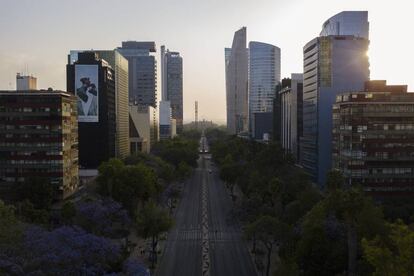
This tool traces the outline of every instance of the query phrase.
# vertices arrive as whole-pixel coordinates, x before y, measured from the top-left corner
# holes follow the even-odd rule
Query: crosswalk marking
[[[242,239],[242,234],[238,231],[231,231],[233,232],[225,231],[219,231],[215,232],[214,230],[210,230],[207,234],[207,238],[209,242],[220,241],[236,241],[240,240],[241,237]],[[178,231],[175,236],[177,241],[178,240],[189,240],[187,241],[196,240],[202,240],[203,238],[203,233],[201,228],[199,229],[184,229],[178,230]]]

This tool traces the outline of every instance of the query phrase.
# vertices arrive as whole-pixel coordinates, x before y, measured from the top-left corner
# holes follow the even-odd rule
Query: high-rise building
[[[225,48],[225,56],[226,88],[227,122],[227,131],[231,134],[236,134],[248,131],[248,56],[248,52],[246,48],[246,37],[247,33],[246,26],[235,32],[231,49]]]
[[[400,195],[414,194],[414,93],[407,93],[407,86],[403,85],[397,86],[388,86],[384,80],[367,82],[364,90],[360,92],[351,92],[339,94],[333,107],[333,167],[341,171],[349,185],[362,185],[365,191],[375,196]]]
[[[171,105],[169,101],[160,101],[159,106],[159,136],[160,140],[163,140],[168,139],[172,137],[172,124]]]
[[[154,54],[156,51],[156,47],[155,42],[148,42],[126,41],[122,42],[122,46],[117,49],[129,62],[129,102],[138,105],[150,106],[157,107],[157,64]]]
[[[181,56],[179,52],[170,52],[169,50],[165,50],[165,46],[161,46],[161,60],[162,82],[162,101],[169,101],[171,105],[171,113],[172,119],[176,119],[177,129],[177,133],[181,133],[183,129],[183,61]]]
[[[346,35],[350,35],[367,39],[369,39],[369,32],[368,11],[344,11],[337,14],[330,18],[323,24],[322,31],[320,32],[320,36],[328,36],[332,35],[337,36]]]
[[[365,18],[357,27],[353,27],[354,35],[347,31],[345,35],[332,35],[327,31],[328,36],[320,36],[307,43],[303,49],[304,56],[303,105],[303,137],[301,141],[301,165],[311,175],[312,179],[321,186],[325,185],[326,175],[331,168],[332,118],[332,105],[335,101],[336,95],[345,91],[359,91],[363,89],[365,81],[369,80],[369,65],[367,53],[369,44],[367,37],[360,36],[365,32],[368,25],[367,14],[359,12],[354,13]],[[345,19],[354,17],[346,17],[338,26],[344,26],[348,25]],[[326,23],[323,29],[327,29]]]
[[[253,138],[262,140],[265,129],[272,129],[273,100],[275,96],[275,87],[280,80],[281,62],[281,49],[273,45],[260,42],[253,41],[249,43],[249,67],[248,76],[249,90],[248,94],[249,110],[249,129]],[[267,117],[271,119],[263,121],[263,117]],[[260,116],[261,120],[255,118]],[[271,115],[265,115],[266,113]]]
[[[118,158],[124,158],[130,154],[129,132],[128,97],[128,60],[123,57],[117,50],[95,50],[92,52],[96,53],[98,59],[103,59],[111,66],[115,73],[115,97],[116,101],[115,112],[116,119],[115,156]],[[69,64],[74,64],[78,59],[79,53],[85,51],[77,50],[71,50],[69,57]]]
[[[67,65],[67,90],[77,95],[78,122],[79,136],[79,163],[81,168],[96,169],[103,162],[115,157],[116,149],[116,104],[115,81],[115,72],[106,60],[99,59],[95,52],[82,52],[78,54],[78,60],[73,63]]]
[[[0,91],[0,193],[9,197],[12,185],[26,181],[34,177],[41,177],[46,179],[53,188],[57,199],[62,199],[72,194],[78,188],[78,130],[76,97],[66,92],[49,90]]]
[[[154,54],[156,50],[155,42],[124,41],[117,50],[129,61],[129,113],[130,131],[134,133],[129,136],[135,141],[131,141],[131,147],[135,147],[133,151],[131,148],[131,153],[135,153],[137,148],[145,152],[149,152],[151,145],[158,141],[158,126],[154,128],[149,122],[157,121],[156,115],[157,101],[157,64]],[[141,142],[145,144],[137,145]],[[138,122],[142,125],[137,125]]]
[[[291,79],[289,78],[284,78],[276,85],[275,90],[275,96],[273,100],[273,126],[271,138],[274,141],[281,143],[282,139],[281,135],[282,131],[282,118],[281,120],[282,115],[281,106],[281,97],[280,93],[283,89],[292,87],[291,86]]]
[[[280,141],[282,146],[286,151],[291,153],[298,162],[300,154],[299,140],[302,136],[303,130],[303,74],[291,74],[291,78],[288,86],[283,88],[279,92],[278,98],[280,101]]]
[[[37,80],[36,78],[32,76],[28,76],[17,73],[16,76],[16,90],[18,91],[37,90]]]

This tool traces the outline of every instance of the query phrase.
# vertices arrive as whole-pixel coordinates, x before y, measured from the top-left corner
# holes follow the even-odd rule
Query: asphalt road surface
[[[231,199],[227,193],[223,184],[219,178],[218,171],[213,167],[209,154],[202,154],[198,162],[198,167],[185,185],[180,204],[177,209],[175,227],[169,232],[164,252],[160,259],[156,275],[161,276],[171,275],[176,276],[196,276],[200,275],[223,276],[233,276],[256,275],[255,269],[247,248],[242,239],[242,233],[235,219],[231,214],[232,204]]]

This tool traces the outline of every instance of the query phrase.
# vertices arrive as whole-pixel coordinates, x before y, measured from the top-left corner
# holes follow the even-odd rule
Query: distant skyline
[[[66,71],[67,55],[71,49],[113,49],[120,46],[124,40],[155,41],[157,46],[158,74],[158,100],[161,100],[159,54],[161,45],[168,45],[169,50],[178,51],[183,58],[184,84],[184,121],[188,122],[194,120],[194,100],[199,101],[199,120],[205,119],[224,123],[226,118],[224,48],[231,47],[234,32],[243,26],[247,26],[247,41],[259,41],[272,44],[281,48],[282,58],[282,78],[289,77],[291,73],[301,73],[303,64],[302,48],[305,44],[318,35],[325,20],[337,13],[346,10],[367,10],[370,24],[370,61],[371,79],[385,79],[390,84],[408,84],[408,91],[414,91],[414,78],[412,70],[414,59],[412,28],[414,24],[411,13],[414,7],[411,1],[397,0],[392,2],[368,0],[364,1],[318,0],[313,1],[297,0],[282,1],[276,0],[208,0],[158,0],[148,1],[122,0],[114,2],[107,0],[79,0],[67,1],[45,0],[1,0],[0,5],[0,62],[0,89],[15,89],[15,74],[19,72],[32,74],[38,78],[38,88],[66,89]]]

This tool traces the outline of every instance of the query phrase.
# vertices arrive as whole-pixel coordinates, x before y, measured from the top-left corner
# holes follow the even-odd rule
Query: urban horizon
[[[385,79],[391,84],[407,83],[409,92],[414,85],[408,74],[410,64],[414,63],[414,53],[408,49],[412,38],[403,34],[408,32],[410,16],[403,16],[411,5],[402,2],[392,7],[371,0],[363,4],[358,1],[349,1],[345,4],[340,1],[334,2],[315,1],[314,6],[325,6],[322,10],[315,10],[311,18],[306,12],[310,4],[299,1],[278,2],[262,1],[258,7],[254,8],[248,2],[238,1],[236,5],[224,4],[220,11],[218,3],[188,3],[188,9],[193,9],[198,16],[199,30],[188,25],[183,20],[173,21],[168,27],[181,31],[181,35],[172,37],[158,22],[154,22],[154,32],[139,27],[143,19],[116,20],[114,27],[115,35],[110,37],[100,35],[104,29],[109,29],[105,25],[86,23],[86,27],[94,39],[89,40],[86,34],[76,35],[76,29],[80,28],[79,22],[71,24],[71,20],[61,12],[76,6],[76,1],[60,4],[47,1],[41,1],[35,4],[29,1],[5,1],[0,14],[4,23],[0,29],[0,36],[8,38],[10,43],[0,46],[0,58],[3,62],[0,68],[0,89],[9,90],[14,88],[15,73],[27,73],[38,77],[39,88],[46,89],[50,87],[57,90],[66,90],[65,64],[68,51],[74,49],[84,49],[107,50],[119,47],[122,41],[155,41],[157,48],[155,55],[158,64],[160,64],[160,46],[166,44],[168,48],[180,52],[183,57],[184,79],[184,122],[188,123],[194,121],[194,102],[199,101],[199,119],[211,120],[220,124],[226,124],[225,105],[224,49],[231,46],[231,39],[234,32],[242,26],[246,26],[248,41],[258,41],[268,43],[281,48],[281,78],[289,77],[291,73],[298,73],[303,71],[302,49],[309,40],[316,36],[324,20],[332,15],[344,10],[365,10],[369,11],[370,35],[369,56],[370,60],[371,79]],[[53,37],[55,48],[45,51],[44,45],[36,43],[30,46],[22,41],[25,37],[47,42]],[[141,14],[159,8],[161,13],[166,13],[161,6],[162,1],[137,7]],[[94,7],[104,14],[108,11],[104,5],[90,1],[81,3],[86,9]],[[174,5],[168,10],[172,13],[165,15],[165,21],[183,13]],[[246,15],[243,19],[232,16],[230,25],[224,18],[225,11]],[[209,12],[217,13],[213,25],[206,16]],[[55,10],[55,15],[40,13],[49,6]],[[391,43],[386,37],[394,37],[399,34],[399,44]],[[161,99],[160,78],[157,79],[157,99]],[[68,35],[59,37],[59,25],[67,31]],[[6,25],[7,20],[12,21],[11,16],[18,20],[13,24]],[[382,19],[385,15],[392,20],[385,23]],[[127,1],[124,6],[132,6],[129,10],[136,5]],[[397,12],[390,12],[397,8],[401,16],[396,16]],[[132,31],[128,24],[137,24]],[[259,13],[270,16],[263,16],[256,20]],[[271,16],[272,8],[278,16]],[[393,52],[385,57],[382,52]],[[130,13],[122,9],[117,12]],[[224,27],[216,28],[219,23]],[[90,16],[98,21],[94,14]],[[306,27],[300,22],[307,22]],[[47,27],[48,33],[42,32]],[[208,39],[202,37],[207,33]],[[298,15],[292,17],[290,13]],[[32,24],[32,28],[25,27]]]
[[[414,80],[411,67],[414,62],[413,39],[410,35],[412,4],[351,1],[257,0],[203,1],[199,0],[111,1],[6,0],[0,6],[0,35],[8,40],[0,45],[0,143],[0,275],[37,275],[202,276],[414,275]]]

